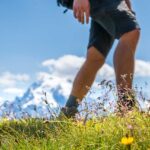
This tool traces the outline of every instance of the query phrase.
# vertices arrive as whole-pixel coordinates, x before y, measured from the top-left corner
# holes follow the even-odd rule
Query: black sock
[[[77,100],[78,98],[76,96],[70,95],[68,101],[67,99],[66,107],[76,107],[76,109],[79,105]]]

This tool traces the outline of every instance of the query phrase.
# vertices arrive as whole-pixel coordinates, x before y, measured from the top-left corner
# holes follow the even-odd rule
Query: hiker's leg
[[[73,87],[71,93],[71,95],[73,95],[80,99],[81,101],[86,94],[87,94],[88,90],[87,86],[88,87],[92,87],[91,86],[95,78],[97,72],[104,63],[105,58],[104,57],[95,47],[90,47],[88,50],[86,59],[84,63],[76,76],[75,81],[74,79]]]
[[[136,48],[139,38],[140,33],[139,29],[136,29],[132,31],[127,33],[123,34],[120,39],[115,52],[114,55],[114,64],[116,76],[116,80],[118,88],[118,93],[121,90],[128,89],[132,89],[132,85],[134,70],[135,52]]]
[[[85,61],[75,78],[73,85],[72,90],[66,104],[66,108],[70,108],[73,107],[77,108],[79,104],[78,101],[82,101],[83,97],[86,95],[94,80],[97,72],[104,63],[105,59],[111,48],[114,41],[114,38],[106,32],[106,30],[96,22],[93,20],[92,19],[91,24],[90,34],[88,46],[87,56]],[[66,114],[70,111],[68,109],[68,111]]]
[[[71,117],[75,117],[75,115],[78,111],[77,108],[79,104],[79,101],[82,101],[83,98],[87,93],[89,89],[86,87],[91,87],[92,84],[95,78],[96,74],[99,69],[104,63],[104,57],[94,46],[90,46],[90,47],[88,50],[86,59],[76,76],[74,81],[73,84],[72,90],[68,99],[66,103],[66,106],[61,109],[61,111],[65,116],[69,118]]]

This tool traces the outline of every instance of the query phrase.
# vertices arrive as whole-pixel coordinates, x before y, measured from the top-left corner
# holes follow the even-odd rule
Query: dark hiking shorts
[[[98,51],[102,53],[105,58],[108,54],[113,44],[115,39],[119,39],[123,34],[131,31],[135,29],[140,29],[139,25],[136,19],[135,13],[130,10],[129,9],[125,2],[125,0],[92,0],[90,1],[91,5],[91,24],[90,35],[89,40],[88,49],[92,46],[94,46]]]

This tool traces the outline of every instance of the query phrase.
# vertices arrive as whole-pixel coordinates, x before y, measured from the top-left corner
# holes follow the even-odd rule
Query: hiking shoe
[[[64,107],[61,109],[60,116],[64,116],[63,115],[68,118],[75,118],[76,113],[78,113],[78,109],[75,107]]]
[[[131,111],[135,108],[139,109],[138,108],[138,102],[137,102],[135,94],[132,92],[133,93],[129,92],[125,92],[127,93],[123,93],[122,97],[120,97],[120,99],[117,103],[117,111],[121,112],[122,113],[129,111]]]
[[[118,110],[123,111],[124,110],[125,111],[129,111],[134,110],[132,109],[136,106],[136,102],[135,99],[127,100],[129,99],[123,99],[125,100],[121,100],[117,102],[118,107],[117,105],[118,109]]]

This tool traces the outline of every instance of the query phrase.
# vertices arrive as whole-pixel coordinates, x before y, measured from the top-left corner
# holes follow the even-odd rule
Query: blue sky
[[[71,54],[84,57],[86,53],[86,48],[88,40],[89,30],[89,25],[81,25],[74,19],[71,11],[65,14],[62,13],[64,9],[56,6],[56,0],[0,0],[0,64],[0,73],[9,72],[16,74],[28,74],[33,78],[28,84],[34,80],[34,76],[36,72],[43,69],[41,65],[43,61],[51,58],[55,59],[67,54]],[[149,41],[150,29],[149,31],[150,24],[149,19],[150,21],[149,11],[150,1],[144,0],[140,1],[132,0],[133,7],[137,14],[137,17],[142,29],[142,33],[136,56],[136,58],[146,61],[150,61],[149,48]],[[112,64],[112,59],[114,48],[114,46],[107,59],[107,63]]]

